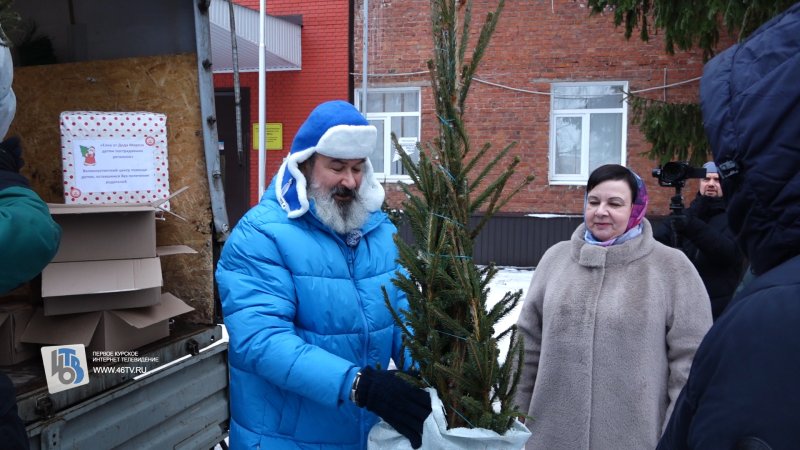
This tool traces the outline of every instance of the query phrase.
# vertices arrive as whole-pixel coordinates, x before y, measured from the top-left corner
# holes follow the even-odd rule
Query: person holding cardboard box
[[[384,301],[389,301],[396,311],[408,309],[406,297],[391,281],[399,269],[393,237],[397,229],[380,209],[384,198],[383,188],[376,180],[368,157],[375,147],[377,130],[349,103],[336,100],[318,105],[298,131],[290,152],[262,200],[241,219],[224,246],[216,273],[226,326],[230,335],[229,353],[231,404],[230,448],[294,449],[301,448],[353,450],[366,448],[367,434],[380,417],[406,437],[414,448],[421,446],[422,424],[431,411],[430,396],[386,369],[391,359],[405,368],[401,333]]]
[[[18,172],[23,165],[19,138],[13,137],[0,142],[0,295],[37,276],[55,255],[60,239],[60,228],[53,220],[46,205],[30,187],[27,179]],[[17,412],[15,389],[10,379],[0,372],[0,441],[5,449],[28,449],[27,434]],[[0,40],[0,138],[5,137],[16,110],[16,99],[11,86],[13,78],[13,64],[7,42]]]

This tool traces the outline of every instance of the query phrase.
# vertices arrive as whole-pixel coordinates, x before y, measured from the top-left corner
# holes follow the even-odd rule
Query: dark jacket
[[[16,392],[13,384],[8,376],[0,371],[0,448],[11,450],[23,450],[29,448],[29,443],[25,428],[17,412],[16,397]]]
[[[654,238],[665,245],[677,248],[681,248],[694,265],[701,277],[710,298],[713,319],[715,320],[720,316],[730,300],[741,278],[743,267],[743,258],[737,246],[733,233],[730,231],[723,198],[698,195],[684,213],[687,218],[685,228],[676,231],[669,219],[663,220],[654,232]],[[676,237],[679,242],[674,242]]]
[[[725,313],[713,326],[697,351],[689,378],[659,445],[659,449],[721,449],[746,448],[796,449],[800,443],[800,429],[797,425],[800,404],[800,260],[800,119],[800,7],[798,3],[760,28],[747,40],[721,53],[706,65],[701,83],[701,101],[706,131],[723,179],[723,190],[728,203],[729,224],[750,263],[754,277],[731,302]],[[750,447],[735,447],[746,443]]]
[[[730,304],[727,311],[710,330],[696,353],[689,379],[678,400],[671,419],[658,449],[730,449],[749,438],[756,438],[769,445],[770,449],[796,449],[800,443],[800,431],[797,426],[800,409],[800,337],[797,332],[800,321],[800,255],[751,281]]]

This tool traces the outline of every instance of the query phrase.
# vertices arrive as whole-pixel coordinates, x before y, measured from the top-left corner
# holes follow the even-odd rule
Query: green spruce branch
[[[741,41],[770,19],[794,4],[795,0],[587,0],[591,15],[612,13],[615,26],[624,26],[626,39],[630,38],[637,27],[641,41],[649,41],[651,33],[663,31],[666,54],[674,54],[676,50],[690,50],[696,46],[702,50],[704,61],[713,57],[723,34]],[[629,95],[628,100],[633,110],[633,122],[638,125],[652,147],[645,155],[662,163],[672,159],[688,161],[696,165],[706,161],[710,153],[702,126],[702,119],[699,105],[666,103]]]
[[[664,33],[665,49],[668,54],[674,54],[675,50],[688,50],[696,46],[702,49],[705,59],[713,57],[722,32],[739,40],[746,38],[762,24],[794,4],[795,0],[632,0],[589,0],[588,4],[591,14],[613,12],[614,24],[618,26],[625,24],[625,38],[630,38],[634,30],[638,28],[641,40],[648,41],[651,31],[662,30]]]
[[[435,387],[446,408],[449,427],[487,428],[503,434],[521,413],[513,407],[513,400],[522,361],[523,345],[514,325],[495,337],[495,328],[500,320],[509,315],[520,300],[522,291],[509,292],[489,310],[487,303],[490,282],[497,272],[495,266],[478,267],[473,260],[474,240],[487,221],[517,193],[534,179],[528,175],[514,187],[507,190],[519,163],[519,157],[508,161],[512,144],[491,156],[489,143],[473,153],[463,118],[468,90],[500,17],[505,1],[500,0],[495,10],[487,15],[470,58],[466,60],[472,15],[472,2],[468,0],[431,0],[431,8],[434,54],[428,64],[439,126],[438,136],[433,142],[418,145],[419,161],[415,164],[393,135],[393,145],[414,185],[404,186],[403,220],[409,225],[413,238],[412,244],[396,237],[400,260],[406,272],[397,276],[393,283],[409,297],[408,311],[393,311],[395,319],[402,327],[406,345],[419,369],[423,386]],[[509,353],[503,365],[498,362],[499,348],[498,339],[509,338]],[[476,226],[470,226],[470,216],[483,210],[483,217]]]
[[[637,96],[627,93],[627,99],[632,111],[632,123],[638,125],[646,140],[653,145],[651,149],[643,154],[661,164],[673,160],[688,161],[691,165],[700,166],[710,158],[710,148],[703,127],[700,105],[695,103],[669,103]]]

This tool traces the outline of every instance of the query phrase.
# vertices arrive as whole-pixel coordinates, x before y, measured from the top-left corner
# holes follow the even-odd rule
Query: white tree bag
[[[519,421],[515,420],[511,428],[502,435],[487,429],[452,428],[448,430],[444,407],[434,388],[426,388],[431,397],[432,411],[423,424],[422,445],[419,450],[521,450],[531,435],[530,431]],[[371,430],[368,437],[368,450],[412,450],[410,443],[406,438],[384,421],[380,421]]]

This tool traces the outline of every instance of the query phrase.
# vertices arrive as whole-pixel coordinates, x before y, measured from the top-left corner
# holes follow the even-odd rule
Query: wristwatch
[[[356,398],[356,393],[361,376],[361,372],[358,372],[355,377],[351,387],[350,394],[350,400],[358,406],[360,406],[357,401]]]

